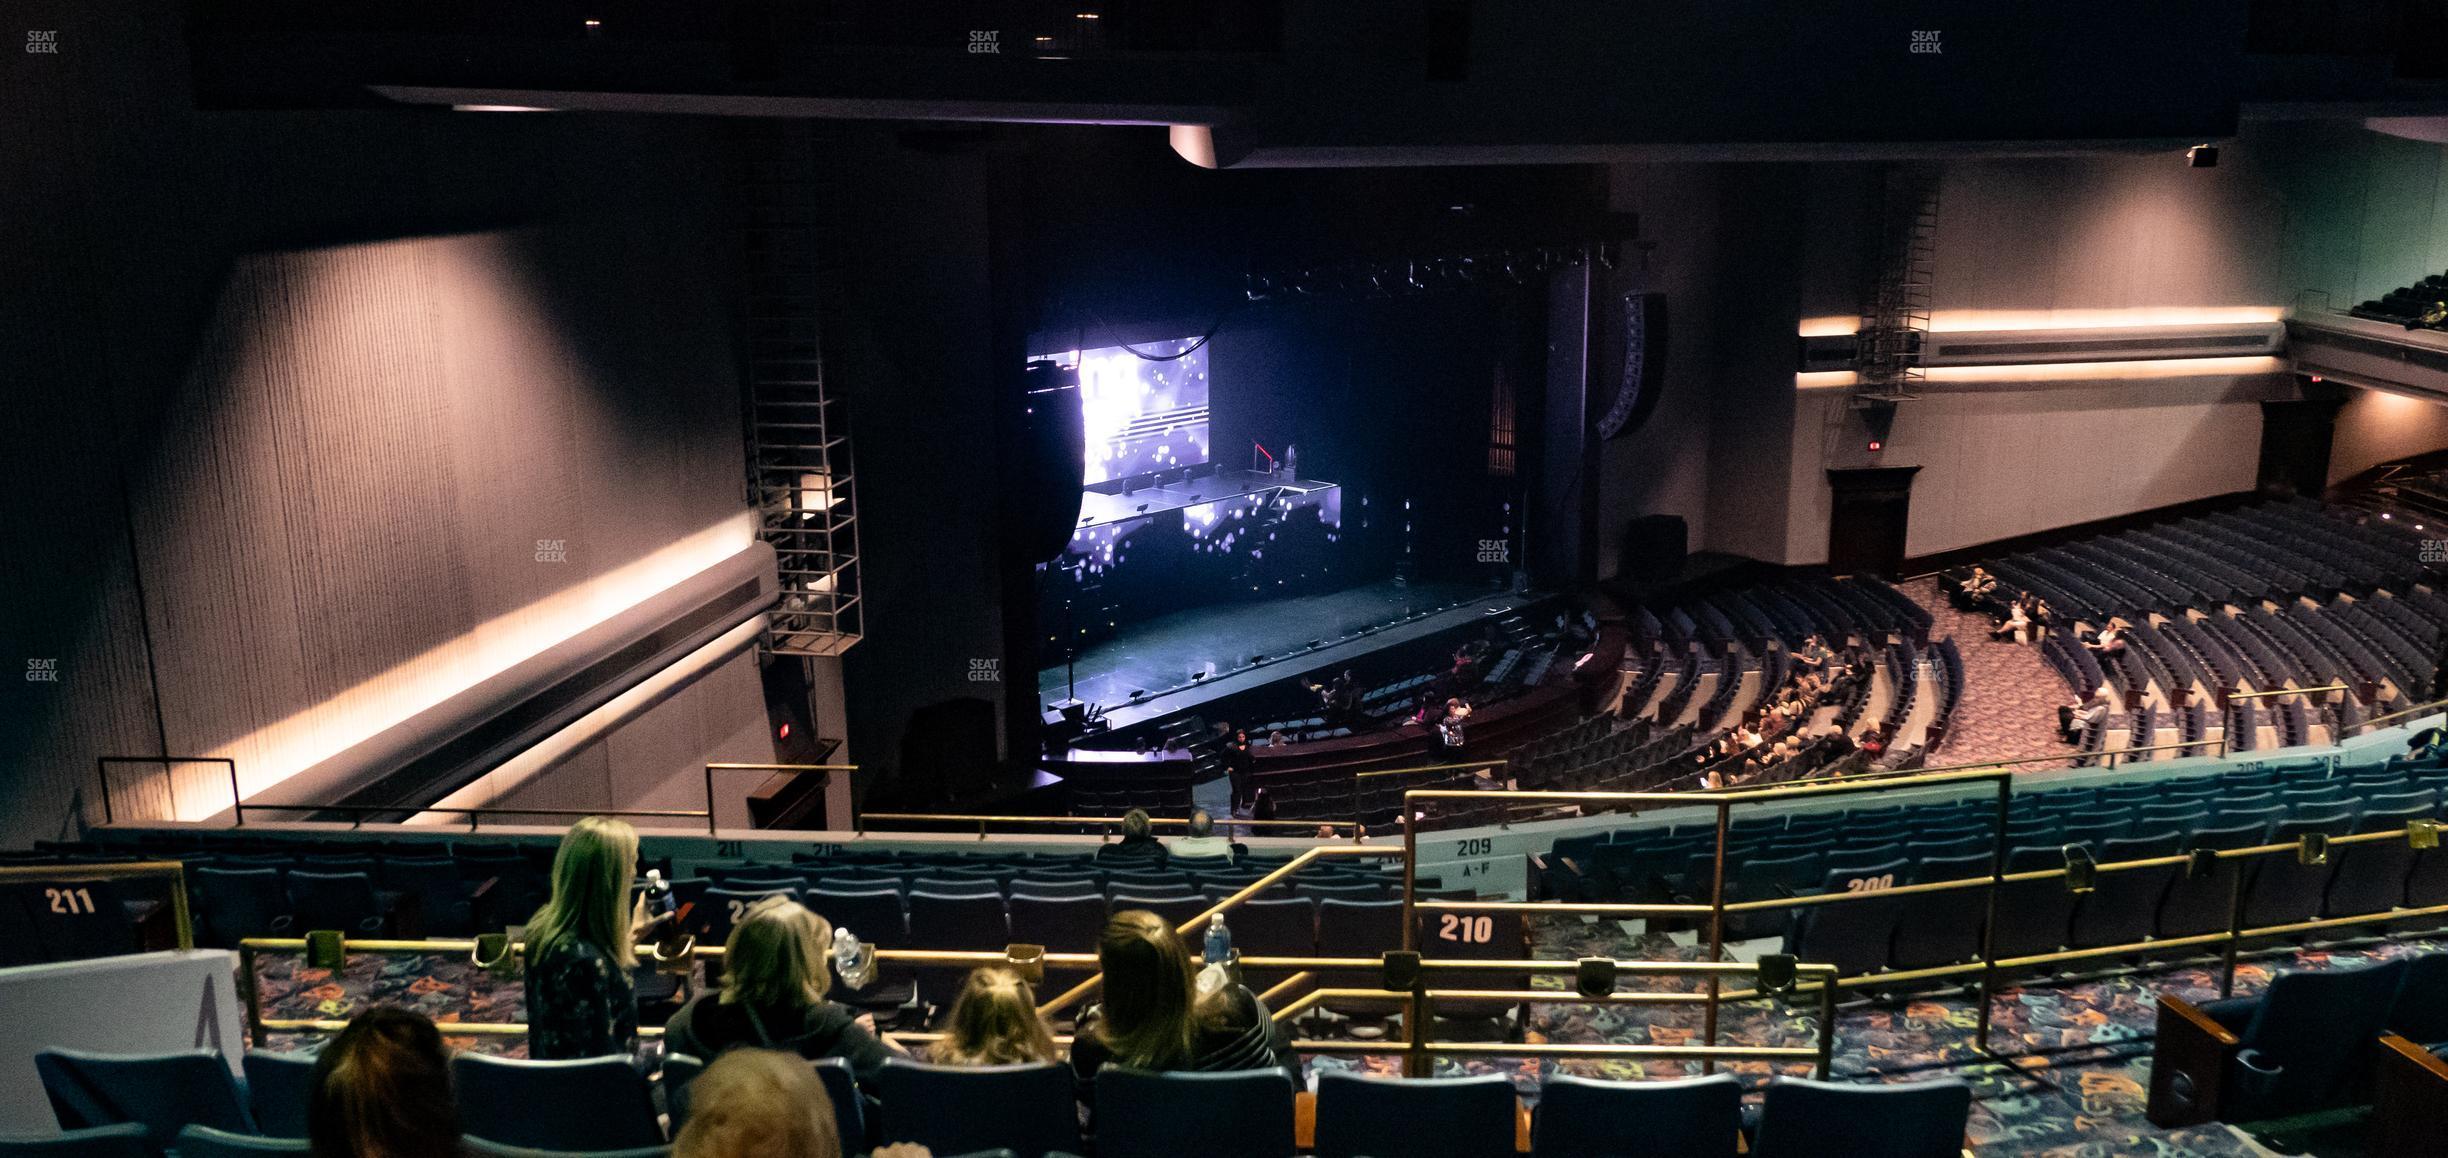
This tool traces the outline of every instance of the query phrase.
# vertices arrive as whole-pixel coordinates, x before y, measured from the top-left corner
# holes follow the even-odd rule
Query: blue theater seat
[[[280,1137],[305,1137],[307,1130],[307,1102],[310,1095],[314,1058],[311,1054],[249,1050],[242,1059],[251,1111],[258,1127],[267,1134]]]
[[[203,867],[187,874],[200,902],[201,914],[208,933],[206,944],[233,949],[241,939],[287,935],[294,925],[289,902],[279,869]]]
[[[132,1123],[144,1125],[151,1146],[168,1147],[181,1127],[196,1123],[246,1134],[257,1130],[237,1080],[219,1051],[199,1050],[159,1054],[120,1055],[56,1048],[37,1052],[34,1066],[62,1130]]]
[[[1361,1158],[1399,1154],[1405,1158],[1502,1158],[1516,1153],[1516,1096],[1509,1078],[1499,1075],[1438,1079],[1397,1079],[1364,1077],[1344,1072],[1328,1072],[1318,1075],[1314,1158]]]
[[[1957,1079],[1886,1085],[1849,1085],[1775,1076],[1764,1093],[1752,1158],[1961,1158],[1971,1099],[1970,1087]]]
[[[1294,1152],[1294,1081],[1286,1070],[1261,1070],[1217,1073],[1150,1073],[1108,1064],[1095,1077],[1099,1158],[1289,1158]]]
[[[2093,891],[2078,897],[2070,927],[2069,944],[2078,949],[2139,942],[2153,935],[2163,897],[2171,883],[2186,870],[2181,864],[2097,873]],[[2174,856],[2182,851],[2184,836],[2173,831],[2155,835],[2111,840],[2096,850],[2096,862],[2103,864]]]
[[[614,1150],[657,1145],[664,1141],[645,1078],[622,1056],[546,1061],[512,1059],[462,1052],[452,1058],[454,1080],[464,1133],[506,1145]]]
[[[666,1158],[672,1151],[671,1146],[661,1145],[611,1150],[585,1151],[553,1150],[505,1145],[473,1137],[462,1139],[462,1152],[471,1158]]]
[[[2150,1120],[2161,1125],[2182,1125],[2212,1119],[2236,1123],[2299,1114],[2336,1105],[2360,1077],[2374,1040],[2389,1021],[2405,970],[2403,960],[2363,968],[2287,972],[2274,979],[2266,993],[2194,1006],[2168,995],[2161,996],[2149,1102]]]
[[[1997,925],[1991,937],[1994,956],[2004,959],[2054,952],[2065,946],[2078,900],[2061,877],[2009,882],[2000,888],[1996,905]],[[2012,850],[2005,869],[2009,874],[2064,867],[2065,853],[2059,847],[2024,847]]]
[[[1559,1074],[1544,1079],[1532,1127],[1532,1158],[1611,1158],[1634,1154],[1676,1155],[1682,1158],[1730,1158],[1737,1153],[1741,1132],[1742,1091],[1739,1081],[1729,1074],[1682,1080],[1632,1082],[1588,1079]]]
[[[1806,962],[1834,965],[1846,977],[1878,971],[1888,965],[1891,939],[1902,909],[1901,899],[1877,895],[1886,889],[1909,881],[1910,863],[1899,858],[1874,864],[1831,868],[1820,883],[1819,893],[1852,893],[1864,898],[1797,909],[1792,930],[1787,936],[1786,951]]]
[[[1981,951],[1981,934],[1986,912],[1987,887],[1913,894],[1897,898],[1898,914],[1891,949],[1891,965],[1906,970],[1940,966],[1978,959]],[[1912,870],[1911,884],[1990,878],[1993,858],[1986,854],[1924,860]]]
[[[2448,1044],[2448,952],[2431,952],[2407,959],[2397,995],[2393,1002],[2386,1029],[2434,1051]]]
[[[19,1136],[0,1136],[0,1158],[152,1158],[158,1151],[149,1141],[145,1126],[134,1123],[67,1130],[59,1134],[35,1137]]]
[[[920,1144],[940,1154],[999,1148],[1012,1150],[1023,1158],[1040,1158],[1051,1151],[1078,1151],[1081,1147],[1074,1099],[1075,1081],[1070,1067],[1054,1063],[980,1067],[937,1066],[898,1059],[889,1060],[875,1082],[882,1107],[882,1137],[891,1142]],[[1195,1129],[1206,1123],[1188,1123]]]
[[[2320,914],[2335,858],[2316,864],[2301,864],[2294,855],[2276,854],[2256,857],[2247,871],[2244,922],[2247,927],[2264,927],[2316,919]],[[2311,833],[2334,837],[2346,835],[2354,827],[2353,815],[2341,811],[2298,817],[2275,824],[2266,842],[2289,843]]]
[[[265,1136],[235,1133],[203,1126],[189,1125],[176,1138],[176,1158],[256,1158],[263,1155],[310,1154],[311,1146],[303,1136]]]

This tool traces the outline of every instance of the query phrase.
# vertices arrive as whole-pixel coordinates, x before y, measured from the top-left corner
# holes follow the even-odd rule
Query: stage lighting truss
[[[1535,284],[1553,272],[1582,265],[1594,256],[1611,269],[1614,258],[1608,244],[1543,246],[1416,256],[1380,261],[1350,262],[1248,274],[1244,286],[1249,301],[1383,298],[1488,286],[1515,286]]]

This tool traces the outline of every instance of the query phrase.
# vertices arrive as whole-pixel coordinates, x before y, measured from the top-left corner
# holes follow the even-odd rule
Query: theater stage
[[[1536,594],[1492,590],[1484,584],[1446,582],[1400,585],[1390,580],[1335,592],[1250,603],[1231,603],[1178,612],[1141,623],[1083,651],[1076,662],[1077,698],[1107,708],[1110,726],[1120,728],[1293,676],[1346,662],[1349,657],[1499,613],[1508,613],[1539,598]],[[1040,671],[1040,703],[1051,705],[1070,696],[1066,667],[1058,663]],[[1190,677],[1209,663],[1215,673],[1200,681]],[[1148,693],[1136,705],[1130,700],[1133,689]],[[1267,662],[1251,666],[1252,656],[1268,656]],[[1312,651],[1311,639],[1324,645]]]

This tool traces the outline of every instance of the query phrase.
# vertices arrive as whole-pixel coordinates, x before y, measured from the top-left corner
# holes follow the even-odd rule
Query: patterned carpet
[[[1933,617],[1932,640],[1954,638],[1965,665],[1965,684],[1945,744],[1926,761],[1932,767],[2030,756],[2060,746],[2055,727],[2056,708],[2071,697],[2063,679],[2044,662],[2032,645],[1991,641],[1989,619],[1957,611],[1939,593],[1935,576],[1897,584],[1900,590],[1930,610]],[[2025,766],[2028,770],[2055,766],[2046,764]]]
[[[1974,1049],[1975,1002],[1958,991],[1846,1008],[1839,1016],[1833,1071],[1840,1080],[1909,1081],[1950,1074],[1974,1084],[1976,1101],[1969,1131],[1979,1154],[2081,1158],[2140,1155],[2232,1156],[2310,1152],[2328,1158],[2359,1157],[2355,1129],[2305,1150],[2283,1136],[2252,1139],[2224,1125],[2160,1132],[2143,1118],[2157,993],[2164,989],[2201,1000],[2216,996],[2216,970],[2188,966],[2159,973],[2002,990],[1994,1010],[1993,1049],[2006,1055],[2050,1051],[2006,1063],[1982,1058]],[[357,958],[338,972],[304,967],[300,958],[265,958],[258,966],[266,1016],[344,1018],[369,1004],[404,1004],[443,1022],[518,1021],[524,1001],[516,981],[488,975],[458,956]],[[1694,1007],[1558,1004],[1533,1007],[1526,1040],[1566,1043],[1686,1044],[1700,1037],[1701,1011]],[[1666,960],[1692,955],[1662,936],[1632,934],[1616,923],[1560,917],[1535,921],[1538,957],[1562,960],[1587,955]],[[1492,1059],[1440,1060],[1439,1074],[1506,1072],[1533,1099],[1542,1073],[1559,1071],[1631,1080],[1679,1077],[1699,1072],[1697,1062]],[[1720,1038],[1728,1044],[1816,1046],[1815,1011],[1748,1001],[1725,1009]],[[2249,957],[2238,973],[2237,993],[2257,993],[2276,970],[2344,965],[2444,947],[2442,942],[2410,941],[2356,951],[2286,950]],[[1398,1057],[1320,1056],[1310,1068],[1399,1073]],[[516,1056],[524,1052],[519,1038],[456,1038],[455,1045]],[[312,1049],[318,1038],[283,1034],[266,1043],[276,1049]],[[1739,1063],[1724,1068],[1756,1081],[1769,1071],[1768,1063]],[[1538,987],[1563,988],[1566,979],[1548,976]],[[1783,1066],[1783,1072],[1807,1074],[1808,1066]]]

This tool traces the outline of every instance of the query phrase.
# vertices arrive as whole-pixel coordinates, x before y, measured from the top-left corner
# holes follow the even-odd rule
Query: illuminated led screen
[[[1150,360],[1119,346],[1058,354],[1039,354],[1030,359],[1077,363],[1087,447],[1085,481],[1089,484],[1209,462],[1209,353],[1204,346],[1176,359]],[[1154,355],[1179,354],[1197,340],[1189,338],[1136,345],[1141,352]]]

